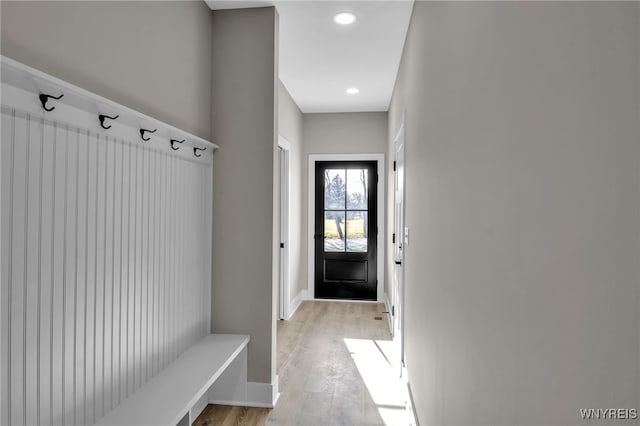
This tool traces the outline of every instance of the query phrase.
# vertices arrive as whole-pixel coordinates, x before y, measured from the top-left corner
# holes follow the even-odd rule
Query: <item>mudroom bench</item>
[[[158,374],[96,423],[102,426],[133,426],[137,425],[172,426],[190,426],[211,400],[231,399],[246,387],[246,358],[249,335],[210,334],[187,350]]]

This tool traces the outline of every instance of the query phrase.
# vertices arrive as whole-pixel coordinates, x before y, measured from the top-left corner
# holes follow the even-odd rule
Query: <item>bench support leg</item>
[[[209,390],[208,395],[208,399],[209,403],[229,405],[246,405],[247,401],[247,348],[245,347],[242,351],[231,363],[214,383]]]

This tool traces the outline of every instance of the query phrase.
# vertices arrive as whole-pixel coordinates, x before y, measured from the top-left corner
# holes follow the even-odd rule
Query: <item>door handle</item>
[[[395,261],[395,264],[398,265],[402,265],[402,261]]]

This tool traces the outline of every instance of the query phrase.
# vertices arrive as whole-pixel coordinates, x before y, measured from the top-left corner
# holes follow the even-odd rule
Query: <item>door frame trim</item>
[[[307,267],[308,277],[307,295],[306,299],[315,300],[323,300],[321,299],[315,299],[314,284],[314,279],[315,265],[314,258],[315,250],[314,246],[315,204],[315,172],[316,162],[323,161],[376,161],[378,170],[378,179],[376,188],[377,194],[377,220],[378,224],[377,245],[377,270],[378,282],[376,290],[377,294],[377,302],[384,302],[384,297],[385,247],[384,243],[385,229],[385,175],[385,154],[381,153],[364,153],[362,154],[310,154],[308,161],[308,221],[307,225],[308,257]]]
[[[402,238],[404,248],[401,253],[401,272],[402,280],[397,289],[394,276],[395,270],[391,272],[392,280],[392,299],[396,291],[398,294],[398,300],[392,300],[392,305],[397,302],[397,307],[399,327],[399,357],[400,377],[406,378],[405,357],[405,317],[404,313],[406,304],[405,299],[406,280],[405,282],[406,251],[409,244],[405,240],[405,230],[407,229],[406,218],[406,208],[405,206],[406,198],[406,111],[402,113],[399,127],[393,140],[394,165],[397,157],[397,143],[402,137],[403,174],[402,202],[403,206],[402,211],[402,226],[401,235],[396,236],[396,238]],[[389,184],[394,188],[391,192],[393,195],[393,204],[394,216],[392,220],[393,226],[393,232],[396,232],[395,213],[395,183],[398,176],[394,171],[393,182]],[[394,244],[390,260],[395,261],[395,246]],[[398,339],[394,329],[391,333],[393,340]],[[391,318],[392,327],[396,326],[395,322],[396,318]]]
[[[284,182],[280,181],[278,191],[279,196],[278,217],[279,227],[279,237],[277,243],[278,257],[280,270],[278,282],[278,295],[279,301],[278,306],[277,319],[289,319],[291,309],[290,290],[290,269],[289,265],[290,253],[290,181],[291,174],[290,161],[290,155],[291,145],[289,141],[282,136],[278,134],[278,148],[283,150],[285,159],[284,169]],[[281,194],[284,186],[287,190],[287,194]],[[280,248],[279,243],[284,242],[284,249]],[[281,282],[280,277],[281,272],[283,276]],[[277,173],[280,177],[280,168]]]

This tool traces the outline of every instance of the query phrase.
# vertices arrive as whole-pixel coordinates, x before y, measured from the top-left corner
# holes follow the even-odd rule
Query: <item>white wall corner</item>
[[[296,296],[293,301],[290,302],[288,307],[287,308],[286,316],[285,319],[288,320],[292,317],[297,310],[301,303],[304,299],[304,296],[305,290],[299,292]]]
[[[376,302],[385,304],[385,295],[383,287],[384,287],[384,284],[382,284],[378,283],[377,288],[377,298]]]

